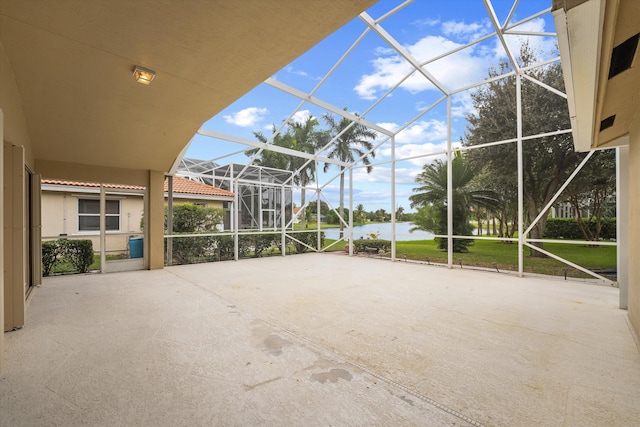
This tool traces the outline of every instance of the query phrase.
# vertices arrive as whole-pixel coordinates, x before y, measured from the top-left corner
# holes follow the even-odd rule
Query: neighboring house
[[[173,204],[184,203],[194,203],[216,208],[224,209],[226,213],[224,220],[224,230],[231,230],[231,209],[234,198],[234,193],[226,190],[178,176],[173,176]],[[168,197],[168,179],[165,179],[164,187],[165,197],[166,201]]]
[[[86,238],[92,240],[95,252],[100,250],[100,184],[92,183],[43,179],[42,184],[42,240],[53,240],[61,237],[76,238]],[[129,238],[142,236],[141,226],[144,208],[144,187],[105,184],[106,200],[106,251],[113,253],[122,253],[128,250]],[[173,204],[191,202],[224,209],[228,212],[225,218],[225,229],[230,229],[229,213],[234,196],[231,192],[204,184],[191,181],[176,175],[173,179]],[[168,195],[168,180],[164,180],[165,201]]]
[[[326,223],[326,216],[322,214],[320,214],[320,222],[322,223]],[[311,217],[311,218],[313,221],[317,221],[318,217],[316,214],[312,214]]]

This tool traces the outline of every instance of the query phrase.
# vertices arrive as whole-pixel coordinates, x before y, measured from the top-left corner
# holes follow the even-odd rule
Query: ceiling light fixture
[[[155,71],[139,66],[135,66],[133,73],[135,80],[140,83],[147,85],[149,85],[155,77]]]

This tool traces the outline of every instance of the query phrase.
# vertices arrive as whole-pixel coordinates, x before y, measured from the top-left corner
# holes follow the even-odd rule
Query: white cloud
[[[401,159],[418,156],[423,156],[442,151],[446,148],[447,128],[446,122],[433,119],[426,121],[418,121],[403,130],[396,135],[396,140],[395,155],[396,159]],[[390,144],[386,144],[377,150],[377,159],[388,159],[392,155]],[[400,125],[393,123],[378,123],[378,125],[387,128],[393,132],[400,128]],[[410,160],[413,165],[421,166],[430,160],[427,158],[418,158]]]
[[[406,161],[417,166],[421,166],[431,161],[432,157],[430,155],[443,152],[446,148],[446,141],[443,141],[439,143],[407,144],[395,147],[395,158],[398,160],[413,158]],[[387,158],[391,156],[391,148],[385,148],[380,151],[380,155],[381,155]],[[423,157],[412,158],[412,157],[421,156]]]
[[[295,70],[292,66],[288,66],[285,70],[289,73],[305,77],[309,76],[308,75],[308,73],[302,70]]]
[[[456,37],[466,41],[470,41],[478,38],[491,32],[492,28],[488,20],[481,22],[475,22],[467,24],[463,21],[447,21],[442,23],[442,28],[443,34],[452,37]]]
[[[440,20],[438,19],[424,18],[426,19],[419,19],[412,22],[411,21],[411,25],[417,26],[419,28],[429,27],[437,25],[440,23]]]
[[[233,124],[242,127],[250,127],[255,125],[264,118],[265,115],[269,112],[267,108],[250,107],[239,111],[230,115],[225,115],[224,118],[227,123]]]
[[[488,69],[506,58],[505,52],[498,38],[494,37],[490,42],[471,46],[426,65],[425,70],[447,89],[456,89],[481,81],[486,77]],[[436,86],[421,74],[415,71],[412,66],[398,54],[387,48],[376,48],[374,52],[375,57],[370,63],[372,67],[371,72],[362,75],[353,90],[363,99],[375,99],[384,92],[393,87],[406,76],[413,71],[412,75],[405,80],[400,87],[412,94],[428,90],[437,90]],[[441,28],[444,36],[430,35],[422,38],[413,44],[404,45],[405,49],[420,63],[454,50],[471,40],[494,31],[487,19],[469,23],[462,21],[449,21],[442,23]],[[506,35],[504,40],[516,57],[522,43],[527,41],[534,52],[544,58],[556,50],[554,37]],[[513,29],[518,31],[545,32],[545,22],[542,17],[524,23]],[[456,114],[463,114],[461,109]]]
[[[410,143],[414,143],[446,139],[447,135],[447,126],[446,122],[433,119],[428,121],[419,121],[414,123],[400,132],[396,136],[396,143],[403,144]]]
[[[305,123],[309,116],[311,116],[311,112],[308,110],[300,110],[295,113],[291,119],[291,122],[302,124]]]
[[[510,35],[506,34],[505,40],[511,52],[517,57],[520,50],[520,46],[524,43],[528,43],[533,52],[546,58],[552,52],[556,51],[555,38],[538,36],[516,35]],[[538,18],[524,23],[511,29],[515,31],[536,32],[545,32],[545,22],[543,18]],[[502,46],[497,44],[495,54],[503,59],[505,54]]]
[[[494,60],[487,55],[477,54],[485,52],[471,47],[445,57],[426,66],[425,69],[447,88],[457,88],[478,80],[485,74],[488,67]],[[354,89],[361,98],[368,99],[374,99],[383,92],[393,87],[403,78],[413,70],[412,66],[399,55],[395,54],[377,55],[371,63],[373,67],[373,72],[362,76]],[[405,46],[409,53],[419,62],[423,62],[428,59],[453,50],[462,45],[441,36],[427,36],[412,45]],[[420,73],[415,72],[399,86],[413,94],[426,90],[433,90],[437,88]]]
[[[462,92],[452,97],[452,103],[451,114],[453,118],[466,118],[467,115],[474,112],[475,110],[472,99],[469,92]]]

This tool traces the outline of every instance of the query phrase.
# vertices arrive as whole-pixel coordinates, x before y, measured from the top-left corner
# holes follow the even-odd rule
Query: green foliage
[[[339,219],[338,214],[336,210],[330,209],[326,214],[326,215],[325,219],[327,224],[342,224]],[[344,209],[343,216],[344,214],[343,218],[347,223],[348,221],[349,215],[349,211],[348,209]]]
[[[272,136],[268,138],[260,132],[254,132],[254,136],[262,143],[270,143],[274,145],[302,152],[315,154],[316,150],[326,145],[330,139],[327,130],[317,130],[319,123],[316,117],[309,115],[304,122],[290,121],[285,131],[277,132],[276,125],[272,126]],[[293,178],[294,183],[301,185],[301,205],[304,206],[306,201],[306,187],[308,183],[315,179],[316,163],[301,157],[274,152],[270,150],[260,150],[256,148],[245,152],[247,156],[259,155],[253,163],[257,165],[296,172]],[[306,210],[300,217],[300,221],[304,229],[309,216]]]
[[[58,262],[59,246],[57,241],[46,241],[42,243],[42,252],[43,276],[49,276],[53,268]]]
[[[615,216],[616,171],[615,150],[604,150],[595,152],[592,156],[563,192],[564,200],[571,204],[577,214],[576,218],[577,224],[581,232],[581,238],[588,240],[598,240],[605,238],[602,234],[606,224],[605,218]]]
[[[217,232],[217,226],[223,222],[224,216],[224,210],[191,203],[184,203],[173,205],[173,234],[182,234],[213,233]],[[216,253],[219,238],[212,236],[194,236],[190,237],[177,237],[172,239],[172,252],[175,263],[180,264],[187,264],[206,261],[210,260]]]
[[[76,271],[82,273],[86,273],[93,262],[93,248],[91,240],[70,240],[60,239],[60,252],[63,258],[69,261]]]
[[[437,160],[432,163],[425,165],[422,172],[417,176],[416,181],[421,185],[413,190],[416,194],[410,196],[411,206],[419,208],[414,221],[416,226],[413,230],[419,229],[432,232],[438,235],[444,235],[448,234],[447,207],[447,195],[448,181],[447,177],[448,163]],[[453,235],[472,235],[473,228],[469,223],[469,212],[472,207],[494,209],[499,203],[497,194],[494,190],[475,189],[470,185],[478,170],[459,153],[451,161],[452,169],[452,197]],[[474,244],[472,239],[453,239],[453,252],[466,252],[469,245]],[[441,250],[448,250],[448,238],[435,238]]]
[[[225,210],[192,203],[173,204],[173,233],[211,233],[217,231],[216,226],[223,223],[224,215]]]
[[[536,218],[584,156],[575,152],[571,132],[533,139],[523,143],[523,188],[525,207],[525,221],[531,221]],[[464,145],[477,145],[517,138],[517,114],[516,77],[512,76],[493,80],[471,94],[473,112],[467,116],[468,125]],[[523,78],[521,87],[522,135],[537,135],[571,128],[566,100],[538,84]],[[469,151],[470,160],[475,164],[491,172],[492,179],[484,181],[502,196],[502,212],[498,213],[502,222],[512,219],[517,203],[517,147],[515,143],[492,146]],[[527,71],[527,75],[551,87],[564,90],[562,71],[559,62]],[[521,66],[525,67],[538,62],[535,53],[528,44],[523,44],[519,53]],[[508,62],[504,62],[487,73],[490,79],[512,71]],[[543,217],[531,230],[531,238],[542,238],[547,217]],[[533,251],[532,256],[541,256],[540,252]]]
[[[172,250],[174,263],[179,264],[188,264],[206,261],[208,261],[208,256],[214,253],[215,247],[215,238],[208,236],[198,236],[194,237],[178,237],[172,239]]]
[[[549,218],[547,222],[544,235],[545,238],[556,239],[560,239],[560,238],[577,240],[584,239],[584,235],[577,220],[573,218]],[[606,218],[601,221],[600,238],[607,240],[616,239],[616,218]],[[596,222],[591,222],[586,224],[591,230],[591,232],[595,234]]]
[[[303,253],[307,251],[308,247],[299,242],[302,242],[312,247],[315,247],[317,242],[317,231],[309,231],[305,232],[296,233],[292,236],[299,241],[293,240],[292,238],[288,238],[288,244],[292,245],[296,253]],[[325,245],[324,244],[325,236],[324,232],[321,232],[321,246]]]
[[[371,159],[376,157],[372,142],[378,134],[360,123],[354,123],[347,118],[341,117],[338,121],[332,114],[324,114],[323,119],[330,128],[329,133],[333,142],[331,144],[328,149],[327,157],[331,159],[336,159],[348,163],[354,163],[358,158],[366,168],[367,173],[372,172]],[[345,166],[340,166],[340,176],[339,180],[340,196],[340,200],[338,212],[341,217],[346,218],[344,212],[344,196]],[[324,168],[325,173],[330,167],[331,163],[325,163]],[[340,234],[342,237],[344,224],[340,223]],[[346,106],[343,110],[347,111]],[[356,117],[359,115],[354,113]]]
[[[42,243],[42,252],[43,276],[49,276],[57,264],[68,264],[73,272],[86,273],[93,262],[93,248],[91,240],[75,240],[59,239],[55,241],[47,241]]]
[[[267,250],[276,244],[276,238],[279,244],[280,240],[280,234],[261,234],[263,233],[255,235],[253,240],[254,244],[254,257],[262,257],[263,252]]]
[[[387,252],[390,250],[391,244],[390,240],[378,239],[355,239],[353,243],[355,251],[358,252],[367,253],[366,248],[374,248],[382,252]]]
[[[218,258],[220,260],[230,260],[234,258],[234,237],[230,235],[225,235],[223,236],[217,236],[216,239]]]

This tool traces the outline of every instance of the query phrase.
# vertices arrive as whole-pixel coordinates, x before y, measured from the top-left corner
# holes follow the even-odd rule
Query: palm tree
[[[374,147],[370,140],[375,138],[377,134],[362,124],[354,123],[350,119],[343,117],[338,121],[331,114],[324,114],[323,118],[329,127],[330,136],[335,139],[329,148],[328,158],[343,161],[341,162],[352,163],[358,158],[362,158],[362,162],[366,167],[367,173],[371,172],[372,168],[370,158],[375,158],[375,152],[371,151]],[[340,166],[340,198],[339,213],[340,217],[344,218],[344,176],[345,166]],[[343,237],[344,224],[341,220],[340,225],[340,238]],[[326,172],[332,164],[325,163],[324,170]],[[343,110],[347,111],[346,106]]]
[[[425,165],[422,172],[416,177],[416,182],[421,185],[413,190],[416,194],[410,196],[411,206],[420,208],[415,222],[417,226],[413,229],[420,229],[438,234],[447,234],[447,163],[437,159],[432,163]],[[465,162],[464,157],[458,151],[452,161],[453,223],[453,235],[472,235],[473,228],[469,223],[469,211],[472,206],[490,209],[495,209],[499,203],[499,196],[494,190],[480,189],[473,189],[470,184],[476,175],[476,171],[469,162]],[[454,239],[453,252],[466,252],[468,245],[472,244],[472,240],[466,239]],[[447,239],[437,239],[440,249],[448,249]]]
[[[315,154],[316,150],[325,145],[329,140],[327,131],[319,130],[315,128],[320,125],[317,119],[310,114],[304,122],[289,122],[289,128],[291,135],[292,148],[302,152]],[[300,172],[294,176],[294,182],[301,186],[301,205],[303,210],[305,209],[306,197],[306,187],[309,182],[315,179],[315,173],[316,169],[315,161],[310,161],[300,157],[291,156],[288,170]],[[301,228],[306,229],[306,216],[304,210],[301,214]]]
[[[366,212],[365,212],[363,204],[358,204],[354,212],[356,218],[359,223],[364,223],[366,218]]]
[[[255,165],[260,166],[284,170],[288,170],[290,160],[287,155],[266,149],[263,149],[253,162]],[[292,148],[291,136],[287,133],[280,133],[276,134],[277,130],[274,124],[272,127],[273,140],[272,144],[281,147]],[[258,141],[266,144],[270,140],[261,132],[252,132]],[[253,148],[244,152],[248,156],[254,156],[260,149],[258,148]]]

